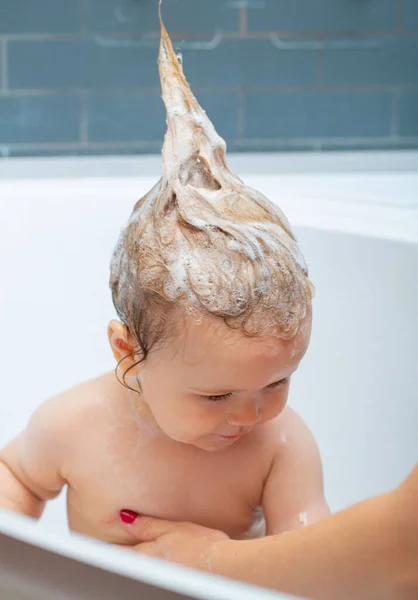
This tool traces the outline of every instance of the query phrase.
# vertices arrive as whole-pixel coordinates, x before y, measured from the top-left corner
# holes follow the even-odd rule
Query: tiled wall
[[[232,150],[380,148],[418,148],[418,0],[164,0],[162,12],[177,49],[182,51],[185,72],[197,96]],[[159,152],[164,134],[165,118],[160,92],[156,60],[158,45],[157,0],[0,0],[0,155],[12,155]]]

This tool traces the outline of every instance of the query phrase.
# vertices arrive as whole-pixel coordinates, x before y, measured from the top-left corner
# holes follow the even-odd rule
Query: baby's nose
[[[253,425],[257,423],[260,419],[260,404],[258,400],[252,400],[241,406],[232,414],[228,417],[228,423],[235,426],[248,427]]]

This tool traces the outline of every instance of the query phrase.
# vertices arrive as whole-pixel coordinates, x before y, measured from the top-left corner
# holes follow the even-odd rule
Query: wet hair
[[[313,287],[308,278],[307,268],[289,224],[283,212],[259,192],[247,186],[229,170],[225,160],[226,145],[193,95],[185,78],[182,65],[174,51],[160,14],[161,30],[159,65],[163,97],[167,112],[167,130],[163,147],[163,177],[135,206],[128,222],[122,231],[112,258],[110,283],[114,304],[119,317],[136,340],[138,362],[145,359],[152,348],[167,337],[176,308],[190,314],[206,315],[221,319],[230,327],[241,330],[244,335],[257,336],[267,332],[285,338],[294,337],[312,301]]]

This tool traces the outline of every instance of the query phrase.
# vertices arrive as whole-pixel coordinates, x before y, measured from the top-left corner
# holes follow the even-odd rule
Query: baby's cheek
[[[283,410],[285,406],[287,401],[288,393],[282,394],[278,397],[274,398],[271,402],[266,401],[263,405],[262,416],[262,421],[267,421],[272,419],[279,415]]]
[[[210,434],[218,429],[221,424],[224,423],[225,419],[223,415],[220,411],[212,411],[202,410],[195,418],[187,420],[188,430],[196,436],[204,436]]]
[[[174,411],[169,418],[164,418],[167,425],[166,430],[171,431],[174,437],[175,435],[181,441],[188,443],[212,433],[223,421],[221,416],[210,411],[202,409],[196,409],[192,411],[184,411],[178,412]]]

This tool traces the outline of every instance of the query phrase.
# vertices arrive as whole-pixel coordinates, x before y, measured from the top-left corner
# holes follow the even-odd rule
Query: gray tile
[[[159,94],[132,93],[132,94],[109,93],[91,95],[88,101],[89,142],[111,142],[162,141],[166,130],[166,118],[164,106]],[[237,136],[237,94],[227,94],[201,93],[196,95],[223,137],[232,138]]]
[[[134,41],[111,40],[106,42],[66,40],[62,41],[17,41],[9,43],[9,84],[11,88],[44,88],[87,88],[104,87],[113,88],[139,86],[159,86],[157,67],[157,48],[153,49],[140,48]]]
[[[371,85],[375,84],[392,85],[414,84],[418,83],[418,37],[411,37],[377,40],[377,47],[371,47],[340,49],[324,49],[324,80],[325,84],[342,85]]]
[[[99,41],[35,41],[9,42],[10,86],[15,89],[46,88],[126,88],[142,86],[159,86],[157,63],[157,48],[143,48],[140,43],[133,40],[107,40]],[[316,81],[317,57],[316,53],[300,50],[289,52],[279,52],[269,40],[236,40],[223,41],[212,51],[183,50],[185,73],[192,86],[209,87],[213,86],[272,85],[282,84],[289,85],[312,84]]]
[[[47,149],[34,145],[28,148],[16,147],[12,147],[8,149],[8,156],[15,157],[40,157],[63,156],[92,156],[137,155],[148,155],[153,154],[158,155],[161,153],[159,148],[157,149],[151,145],[149,147],[145,146],[140,148],[133,148],[129,145],[115,148],[113,145],[103,145],[103,147],[86,147],[82,145],[70,148],[60,147],[58,144]]]
[[[192,86],[206,87],[215,85],[226,86],[289,85],[313,85],[317,80],[317,53],[309,51],[301,50],[281,52],[267,39],[237,39],[235,40],[223,40],[218,47],[209,52],[187,50],[183,51],[185,74]]]
[[[80,103],[79,98],[75,96],[4,96],[0,98],[0,140],[1,144],[16,143],[53,143],[78,141],[79,133]]]
[[[321,140],[320,151],[359,151],[394,150],[410,150],[418,148],[418,139],[408,141],[395,138],[385,137],[387,138],[378,138],[372,142],[368,139],[364,140],[359,139],[352,143],[347,138],[345,145],[344,142],[339,143],[335,143],[330,140]],[[314,150],[318,150],[318,145],[316,142]]]
[[[391,97],[390,93],[368,92],[322,92],[282,92],[263,94],[255,93],[247,95],[245,117],[246,125],[245,138],[333,138],[380,137],[389,135],[391,115]]]
[[[418,4],[417,0],[403,0],[403,25],[404,29],[409,30],[414,30],[412,29],[418,30]]]
[[[390,138],[379,138],[372,143],[368,140],[357,139],[354,143],[349,140],[345,143],[341,142],[335,142],[329,139],[323,140],[319,138],[308,144],[300,141],[297,145],[285,140],[269,140],[269,142],[262,141],[245,146],[245,141],[233,141],[228,143],[228,151],[233,152],[245,153],[252,152],[289,152],[348,151],[389,149],[404,150],[418,149],[418,138],[410,140],[401,140]],[[8,151],[8,156],[24,157],[71,156],[97,156],[120,155],[139,155],[148,154],[160,155],[160,149],[157,149],[151,145],[139,148],[128,145],[116,147],[112,145],[96,147],[88,147],[80,146],[69,149],[58,145],[47,149],[34,145],[30,147],[6,147]]]
[[[162,140],[165,132],[165,113],[161,97],[157,94],[132,94],[109,93],[105,94],[92,94],[88,100],[88,140],[94,142],[111,142],[145,140],[149,141]]]
[[[49,33],[72,33],[80,31],[81,27],[81,4],[82,0],[35,0],[0,0],[0,34]]]
[[[412,92],[402,92],[400,99],[398,108],[399,120],[399,136],[418,136],[418,91]]]
[[[165,24],[170,32],[193,33],[212,33],[216,30],[238,30],[239,14],[237,8],[227,0],[167,0],[162,7]],[[157,4],[157,0],[88,0],[88,30],[95,32],[132,33],[159,32],[159,26]]]
[[[360,31],[393,30],[395,24],[397,5],[396,0],[369,0],[365,1],[353,0],[252,0],[249,2],[248,15],[249,28],[253,30],[268,31],[292,31],[296,32],[307,31]],[[409,0],[413,3],[417,0]]]
[[[228,141],[232,140],[238,136],[238,111],[239,99],[237,93],[219,93],[197,92],[196,96],[201,105],[205,110],[209,118],[210,118],[219,134]]]

